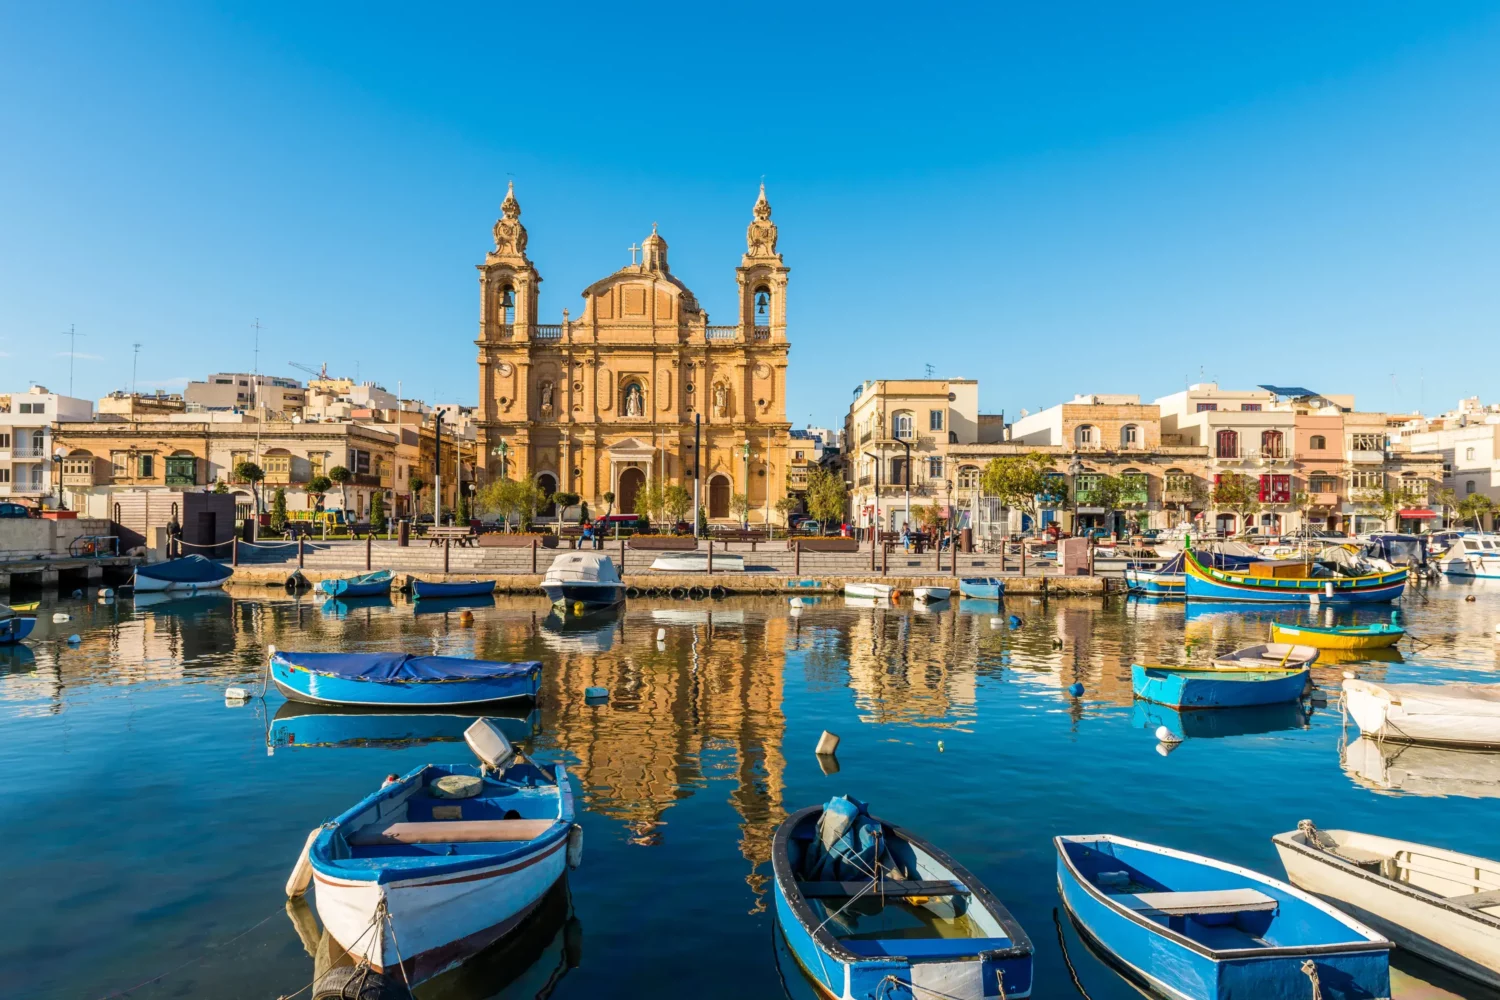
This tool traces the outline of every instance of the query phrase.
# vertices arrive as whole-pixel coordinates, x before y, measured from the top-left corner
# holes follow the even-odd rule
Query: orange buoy
[[[892,591],[891,598],[893,602],[901,600],[901,592],[897,589]]]

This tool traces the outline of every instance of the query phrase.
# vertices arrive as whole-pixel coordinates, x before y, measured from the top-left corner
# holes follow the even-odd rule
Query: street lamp
[[[62,493],[62,480],[61,471],[64,455],[63,451],[60,449],[55,451],[52,457],[53,464],[53,475],[56,486],[57,500],[57,510],[63,510]]]
[[[744,476],[746,507],[743,514],[742,527],[748,531],[748,507],[750,488],[749,463],[753,453],[748,437],[742,447],[742,453],[744,464]]]
[[[502,439],[492,450],[492,453],[500,458],[501,470],[501,479],[507,478],[507,460],[510,449],[506,441]]]

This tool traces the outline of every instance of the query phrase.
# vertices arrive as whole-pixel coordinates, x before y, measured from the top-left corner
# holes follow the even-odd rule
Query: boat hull
[[[1075,923],[1103,953],[1148,987],[1173,1000],[1237,1000],[1262,997],[1288,1000],[1312,996],[1309,978],[1302,970],[1303,963],[1312,958],[1320,976],[1324,1000],[1366,1000],[1389,997],[1388,944],[1312,945],[1214,951],[1163,925],[1113,903],[1073,867],[1057,837],[1057,880],[1060,897]],[[1253,887],[1277,897],[1280,891],[1299,894],[1294,888],[1245,870],[1157,847],[1164,854],[1231,873],[1224,881]],[[1314,906],[1326,907],[1305,896]]]
[[[1342,630],[1272,623],[1273,641],[1311,646],[1321,649],[1358,650],[1387,648],[1396,645],[1404,636],[1404,630],[1372,631]]]
[[[576,581],[544,581],[541,586],[545,594],[553,604],[571,605],[575,603],[581,603],[590,607],[608,607],[623,602],[625,594],[624,584],[615,583],[595,583]]]
[[[133,590],[137,593],[172,592],[183,592],[190,593],[208,590],[221,589],[233,574],[226,574],[222,579],[199,582],[171,581],[143,575],[138,569],[132,579]]]
[[[319,584],[319,589],[327,596],[347,598],[374,597],[388,595],[391,589],[393,576],[388,570],[377,574],[373,574],[363,577],[322,580]]]
[[[1337,605],[1392,602],[1403,594],[1408,575],[1407,569],[1361,577],[1293,578],[1257,577],[1203,566],[1191,553],[1186,553],[1184,561],[1185,577],[1185,595],[1188,600],[1291,604],[1320,604]]]
[[[288,663],[277,657],[271,661],[271,678],[277,689],[288,699],[311,704],[401,708],[477,705],[505,701],[535,699],[540,689],[541,671],[540,665],[524,675],[427,682],[386,682],[354,679],[315,673]]]
[[[896,592],[894,585],[875,583],[846,583],[843,590],[845,597],[879,600],[890,600]]]
[[[413,592],[416,598],[444,598],[488,596],[493,594],[496,581],[434,582],[413,579]]]
[[[1293,671],[1238,671],[1226,669],[1188,671],[1146,666],[1136,664],[1131,666],[1134,697],[1176,709],[1203,709],[1240,708],[1294,702],[1301,697],[1310,679],[1310,672],[1306,667]]]
[[[1460,707],[1451,712],[1435,711],[1409,711],[1404,702],[1379,685],[1356,679],[1348,679],[1342,684],[1345,709],[1363,734],[1379,742],[1405,743],[1473,750],[1500,750],[1500,714],[1462,714]]]
[[[686,553],[680,554],[663,555],[652,562],[651,570],[661,572],[690,573],[706,573],[709,569],[708,553]],[[728,553],[716,553],[713,558],[712,567],[714,572],[745,572],[745,563],[743,555]]]
[[[977,578],[975,579],[961,579],[959,589],[961,597],[974,599],[998,601],[1004,596],[1004,585],[1002,581],[988,578]]]
[[[916,600],[924,602],[935,602],[948,600],[951,594],[950,588],[942,587],[916,587],[913,592]]]
[[[1492,987],[1500,989],[1500,918],[1445,902],[1431,894],[1374,873],[1321,850],[1308,847],[1301,832],[1275,835],[1273,843],[1292,884],[1327,900],[1415,954]]]
[[[1158,573],[1150,571],[1128,568],[1124,571],[1128,589],[1132,592],[1162,597],[1183,597],[1185,592],[1185,575],[1178,573]]]
[[[16,615],[0,621],[0,645],[17,643],[29,636],[35,627],[36,617],[32,615]]]

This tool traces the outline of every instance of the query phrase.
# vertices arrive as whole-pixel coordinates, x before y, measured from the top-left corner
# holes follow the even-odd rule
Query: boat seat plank
[[[351,846],[367,846],[401,844],[483,843],[490,842],[519,842],[533,840],[545,834],[555,821],[548,820],[503,819],[499,820],[462,820],[419,822],[396,822],[378,830],[374,825],[355,831],[346,837]]]
[[[866,895],[883,893],[890,896],[930,896],[968,894],[969,890],[961,883],[947,880],[929,881],[910,881],[884,880],[881,884],[870,890]],[[852,897],[865,891],[871,882],[867,881],[799,881],[796,886],[805,898],[837,898]]]
[[[1111,895],[1111,899],[1136,912],[1172,916],[1202,915],[1247,912],[1273,911],[1280,905],[1276,899],[1255,889],[1240,888],[1221,890],[1170,892],[1154,892]]]
[[[1500,906],[1500,888],[1465,895],[1447,898],[1448,902],[1473,909]]]

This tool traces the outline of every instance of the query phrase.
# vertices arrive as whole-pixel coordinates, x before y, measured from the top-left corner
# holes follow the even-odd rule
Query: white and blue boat
[[[1151,569],[1133,562],[1123,571],[1129,592],[1157,597],[1181,598],[1185,596],[1186,578],[1184,564],[1184,552],[1180,551],[1166,561]],[[1195,552],[1200,562],[1218,569],[1242,570],[1252,563],[1259,561],[1255,557],[1214,551]]]
[[[132,582],[135,593],[163,591],[195,591],[221,588],[233,576],[233,568],[196,554],[163,562],[137,565]]]
[[[1223,601],[1257,603],[1343,604],[1386,603],[1401,598],[1410,572],[1404,568],[1355,576],[1258,575],[1259,566],[1248,567],[1244,572],[1218,569],[1203,563],[1194,552],[1184,551],[1185,595],[1189,601]]]
[[[268,669],[278,690],[290,700],[313,703],[411,709],[485,704],[516,699],[535,699],[540,689],[542,664],[538,661],[498,662],[439,656],[416,656],[405,653],[314,653],[280,652],[271,646]]]
[[[1003,580],[994,577],[960,578],[959,585],[960,597],[966,598],[996,601],[1001,600],[1004,594],[1004,585]]]
[[[482,581],[433,582],[413,578],[411,585],[415,598],[448,598],[479,597],[492,595],[495,588],[495,580]]]
[[[1132,688],[1136,698],[1177,709],[1230,709],[1294,702],[1300,699],[1310,682],[1310,671],[1306,666],[1299,670],[1271,669],[1246,670],[1221,668],[1199,669],[1151,666],[1132,664]]]
[[[36,622],[36,616],[18,613],[6,605],[0,603],[0,645],[17,643],[26,638],[34,629]]]
[[[1390,997],[1389,940],[1304,891],[1258,873],[1209,858],[1109,835],[1056,837],[1058,891],[1074,922],[1129,979],[1172,1000],[1314,1000],[1379,1000]]]
[[[596,552],[574,551],[557,556],[541,581],[542,590],[553,604],[566,606],[581,605],[587,608],[604,608],[620,604],[625,599],[625,588],[611,557]]]
[[[820,992],[840,1000],[927,1000],[933,996],[973,1000],[1030,997],[1032,992],[1032,945],[1023,928],[977,878],[941,850],[909,832],[871,816],[861,802],[839,796],[823,806],[807,807],[785,820],[776,832],[772,851],[777,922],[789,951]]]
[[[522,762],[498,728],[480,719],[464,735],[482,764],[425,765],[385,785],[313,833],[287,887],[292,895],[314,883],[316,910],[328,934],[340,947],[394,987],[415,986],[459,965],[520,927],[581,857],[581,829],[576,826],[573,797],[565,769]]]
[[[484,711],[455,709],[438,712],[406,712],[345,706],[327,706],[287,700],[275,712],[267,737],[268,753],[279,749],[332,748],[364,748],[403,749],[435,743],[455,743],[461,741],[466,730],[480,717],[488,718],[514,743],[531,738],[539,722],[539,708],[522,704],[505,715],[507,705],[493,706]]]
[[[356,598],[375,597],[389,594],[392,585],[393,573],[387,569],[352,577],[321,580],[318,586],[323,593],[331,597]]]

